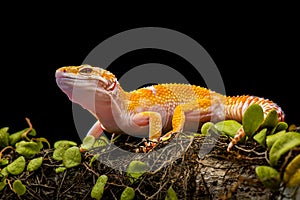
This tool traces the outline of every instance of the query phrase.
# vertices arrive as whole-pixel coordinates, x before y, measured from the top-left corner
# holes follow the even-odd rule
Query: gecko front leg
[[[145,126],[149,125],[149,131],[148,136],[150,141],[152,141],[157,142],[159,139],[161,135],[162,125],[162,119],[160,113],[151,111],[144,111],[146,112],[141,112],[134,115],[133,117],[133,121],[136,125],[141,126]]]
[[[100,136],[103,132],[104,130],[103,126],[99,120],[91,127],[92,128],[88,131],[87,135],[92,135],[95,139],[96,137],[96,139],[100,137]]]
[[[160,138],[162,129],[162,119],[160,113],[151,111],[144,111],[146,112],[141,112],[134,115],[133,120],[134,123],[139,126],[147,126],[148,124],[149,128],[148,137],[150,141],[149,143],[145,142],[145,147],[142,148],[144,153],[149,152],[156,146]]]

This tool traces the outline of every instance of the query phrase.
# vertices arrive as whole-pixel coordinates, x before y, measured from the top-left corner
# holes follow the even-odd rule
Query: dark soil
[[[92,199],[90,195],[93,186],[99,176],[105,174],[108,178],[102,199],[120,199],[121,194],[126,187],[129,186],[135,189],[135,199],[165,199],[169,187],[172,186],[177,195],[178,199],[275,199],[280,195],[279,192],[272,192],[264,187],[255,174],[255,167],[259,165],[268,165],[262,148],[254,144],[247,144],[234,147],[232,151],[228,153],[226,150],[229,140],[223,136],[199,137],[185,137],[189,135],[181,134],[164,144],[160,144],[150,153],[135,153],[132,142],[119,143],[118,146],[112,144],[108,145],[103,148],[97,148],[87,152],[82,153],[82,164],[76,167],[70,168],[61,173],[56,173],[55,168],[59,167],[62,162],[53,160],[52,155],[54,149],[48,149],[41,152],[36,156],[44,156],[44,161],[41,168],[33,172],[24,172],[17,176],[9,176],[10,184],[16,179],[20,179],[27,189],[25,194],[19,197],[16,195],[8,185],[0,193],[0,199],[33,199],[40,200],[45,199],[49,200],[56,199]],[[126,172],[128,164],[134,160],[142,161],[149,166],[149,170],[140,177],[139,179],[132,183]],[[96,153],[100,153],[98,159],[90,165],[90,161]],[[130,148],[132,152],[128,151]]]

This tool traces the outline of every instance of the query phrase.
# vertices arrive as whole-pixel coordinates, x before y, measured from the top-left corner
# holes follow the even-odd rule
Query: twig
[[[14,150],[15,149],[11,146],[7,146],[1,150],[0,153],[0,162],[2,159],[2,155],[5,150],[10,149]]]
[[[117,198],[112,190],[110,188],[110,192],[115,200],[117,200]]]
[[[292,155],[292,151],[289,151],[287,155],[287,157],[286,155],[283,163],[281,166],[280,172],[281,171],[285,168],[288,163],[289,160]]]
[[[247,150],[249,149],[245,149],[237,145],[235,145],[235,149],[236,148],[245,152],[251,153],[255,153],[257,155],[265,155],[265,151],[263,152],[258,152],[254,150],[255,148],[255,147],[251,149]]]
[[[64,174],[61,182],[58,189],[57,194],[57,198],[55,199],[59,200],[60,192],[62,186],[66,175],[67,170],[63,172],[65,173]]]
[[[27,136],[27,135],[33,128],[31,123],[29,119],[30,118],[25,118],[26,121],[29,127],[22,135],[22,138],[24,138],[29,141],[30,140]]]
[[[31,183],[30,186],[43,187],[49,189],[56,189],[56,187],[48,186],[49,185],[37,184]]]
[[[99,177],[100,175],[93,170],[84,162],[82,163],[86,168],[86,169],[93,173],[94,174]]]

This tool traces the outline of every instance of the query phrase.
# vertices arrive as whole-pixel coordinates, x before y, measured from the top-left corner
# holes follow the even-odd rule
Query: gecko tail
[[[277,112],[278,118],[278,122],[286,120],[285,119],[285,115],[282,109],[277,104],[270,100],[254,96],[249,96],[245,95],[243,96],[239,96],[227,98],[226,107],[225,109],[226,113],[226,118],[229,119],[233,119],[238,121],[241,122],[244,114],[248,107],[253,104],[257,104],[261,106],[263,110],[264,116],[265,119],[266,117],[271,110],[275,110]],[[230,151],[234,145],[238,143],[246,134],[244,131],[243,126],[237,131],[237,133],[235,136],[231,141],[228,146],[227,151]]]
[[[285,115],[283,111],[280,106],[279,106],[271,100],[258,97],[254,96],[244,95],[242,96],[227,97],[226,102],[226,106],[225,110],[227,119],[232,119],[236,120],[240,122],[242,121],[242,118],[246,110],[249,106],[253,104],[257,104],[261,106],[263,110],[265,118],[271,110],[275,110],[277,113],[279,122],[285,120]]]

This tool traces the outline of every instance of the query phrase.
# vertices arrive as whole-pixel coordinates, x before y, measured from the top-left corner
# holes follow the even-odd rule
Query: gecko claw
[[[145,141],[144,144],[143,148],[142,146],[142,151],[145,153],[151,152],[157,145],[157,142],[155,141],[151,141],[149,142]]]

